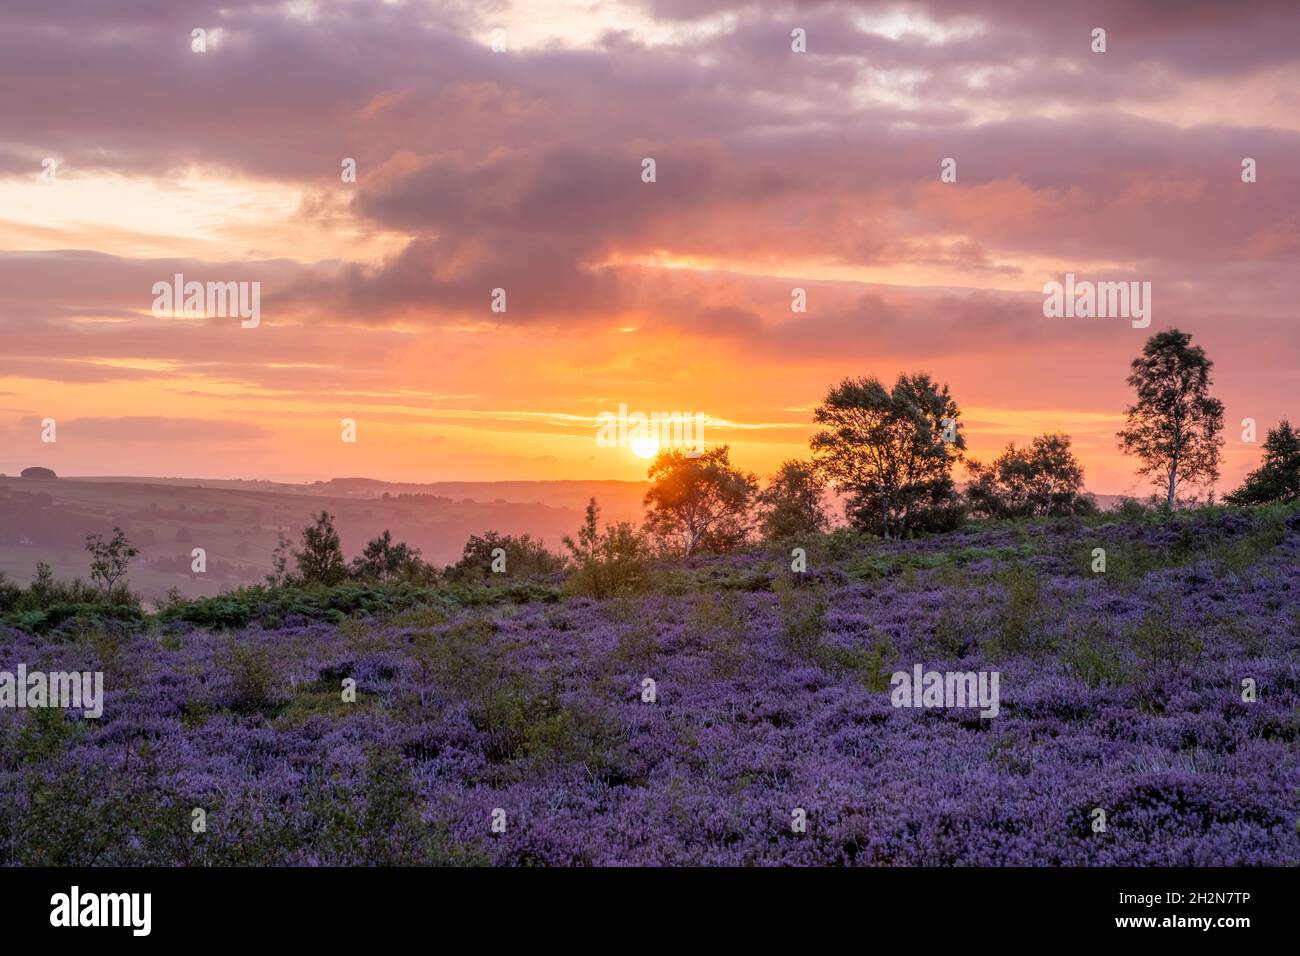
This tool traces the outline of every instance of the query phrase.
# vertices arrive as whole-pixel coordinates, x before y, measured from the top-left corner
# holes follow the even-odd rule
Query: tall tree
[[[960,411],[945,385],[940,387],[925,373],[901,374],[892,389],[886,389],[879,379],[846,379],[831,389],[814,414],[814,420],[827,428],[813,436],[810,442],[818,468],[849,499],[848,511],[856,526],[891,538],[901,538],[931,515],[944,511],[957,497],[950,466],[961,457],[966,444],[958,428]]]
[[[749,509],[757,487],[757,478],[732,466],[729,460],[729,447],[723,444],[693,458],[679,449],[663,450],[649,467],[648,476],[652,483],[644,498],[647,530],[656,537],[673,543],[686,558],[702,547],[717,551],[729,550],[744,542],[749,532]]]
[[[1128,383],[1137,391],[1137,401],[1127,409],[1127,426],[1118,433],[1120,449],[1141,459],[1140,474],[1155,478],[1167,495],[1167,507],[1173,508],[1179,486],[1213,483],[1219,476],[1223,404],[1209,394],[1212,364],[1201,347],[1190,345],[1191,335],[1175,328],[1154,335],[1145,343],[1142,355],[1133,360]]]
[[[1288,421],[1283,420],[1278,427],[1269,431],[1264,446],[1264,458],[1259,468],[1247,475],[1241,487],[1225,499],[1233,504],[1266,504],[1300,499],[1300,428],[1292,428]]]

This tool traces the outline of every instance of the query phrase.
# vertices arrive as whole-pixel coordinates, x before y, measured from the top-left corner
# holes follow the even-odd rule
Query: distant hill
[[[263,491],[273,493],[358,498],[381,498],[386,492],[391,496],[420,494],[489,503],[499,502],[543,504],[583,509],[590,497],[595,497],[602,508],[602,516],[614,520],[629,520],[640,516],[642,499],[648,486],[646,482],[603,480],[452,482],[407,483],[359,477],[338,478],[307,483],[289,483],[260,480],[157,477],[135,477],[95,476],[75,479],[83,482],[163,485],[195,488]]]
[[[356,477],[308,484],[176,478],[64,478],[50,483],[0,477],[0,568],[11,580],[29,581],[39,560],[50,564],[57,578],[87,577],[89,569],[83,546],[85,533],[106,533],[119,525],[141,552],[132,564],[131,585],[148,599],[158,599],[174,586],[187,596],[211,594],[242,584],[260,582],[271,569],[271,555],[281,533],[296,541],[301,528],[322,508],[334,514],[344,552],[350,559],[384,529],[421,551],[426,560],[443,566],[460,559],[467,538],[488,530],[539,537],[553,550],[561,551],[561,536],[577,533],[588,498],[597,497],[604,521],[640,520],[645,484],[619,481],[394,483]],[[206,549],[208,573],[190,574],[191,552],[196,546]]]

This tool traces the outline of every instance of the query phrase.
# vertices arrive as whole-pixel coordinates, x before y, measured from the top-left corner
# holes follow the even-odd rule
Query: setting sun
[[[658,439],[651,437],[636,437],[631,440],[631,449],[636,456],[643,459],[651,459],[658,453],[660,446]]]

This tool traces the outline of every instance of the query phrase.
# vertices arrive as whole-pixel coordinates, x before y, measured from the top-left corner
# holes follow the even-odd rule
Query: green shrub
[[[882,693],[889,690],[892,671],[892,662],[897,658],[897,651],[887,636],[875,635],[870,646],[842,647],[824,643],[819,650],[819,658],[824,667],[830,670],[855,673],[866,689],[874,693]]]
[[[1203,644],[1193,630],[1182,625],[1176,621],[1172,607],[1167,606],[1158,611],[1154,610],[1146,612],[1141,623],[1131,630],[1129,637],[1135,653],[1147,672],[1154,677],[1165,678],[1186,668],[1194,666],[1203,651]]]
[[[615,655],[618,660],[630,665],[643,668],[649,667],[657,658],[659,651],[656,629],[653,620],[643,618],[618,633]]]
[[[1127,676],[1119,650],[1111,644],[1100,633],[1088,633],[1070,643],[1062,650],[1061,658],[1068,674],[1084,682],[1092,689],[1104,686],[1117,686],[1124,683]]]
[[[781,627],[778,633],[781,644],[786,650],[799,657],[811,660],[816,659],[820,649],[825,628],[826,598],[821,588],[816,586],[800,586],[787,577],[779,577],[773,583],[772,588],[777,598]]]
[[[585,521],[576,540],[566,536],[563,540],[571,555],[576,568],[566,582],[566,593],[601,599],[645,591],[650,583],[649,564],[650,549],[646,539],[626,522],[606,526],[602,532],[598,527],[598,509],[594,497],[587,506]]]
[[[387,749],[371,749],[367,755],[364,784],[354,789],[333,781],[319,784],[311,818],[318,822],[319,832],[307,843],[325,863],[346,866],[447,866],[486,865],[486,857],[476,848],[455,843],[445,823],[426,822],[419,813],[420,796],[399,754]]]
[[[279,679],[268,651],[258,646],[231,642],[216,662],[218,667],[227,674],[231,682],[231,705],[238,710],[254,711],[271,707],[279,703],[280,694]]]
[[[1037,654],[1044,650],[1045,641],[1041,613],[1041,586],[1037,574],[1031,569],[1022,565],[1016,565],[996,576],[1006,592],[1006,602],[1002,612],[999,631],[996,637],[996,647],[999,653],[1007,655],[1026,653]]]

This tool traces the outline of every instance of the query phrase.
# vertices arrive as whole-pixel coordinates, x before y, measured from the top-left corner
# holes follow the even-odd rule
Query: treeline
[[[806,545],[833,530],[826,504],[831,489],[843,498],[849,533],[891,539],[953,530],[973,520],[1096,515],[1098,508],[1084,489],[1084,472],[1066,434],[1043,434],[1021,448],[1011,443],[989,463],[967,457],[959,405],[945,386],[920,372],[900,375],[891,387],[876,378],[848,378],[831,388],[812,416],[819,429],[810,439],[810,459],[785,461],[766,483],[733,465],[725,444],[693,455],[677,449],[663,450],[649,467],[642,525],[622,522],[602,527],[594,497],[575,536],[562,538],[563,552],[552,552],[539,539],[488,532],[470,537],[457,564],[439,569],[423,560],[421,552],[383,531],[349,562],[343,553],[332,515],[322,509],[295,544],[282,535],[273,554],[269,589],[334,588],[346,583],[366,587],[468,587],[551,577],[553,585],[598,598],[641,589],[651,577],[651,559],[725,553],[758,543],[787,547]],[[1152,335],[1132,364],[1128,381],[1137,394],[1117,439],[1121,449],[1139,459],[1139,472],[1157,483],[1163,510],[1186,502],[1185,490],[1217,481],[1222,444],[1223,404],[1210,395],[1212,363],[1187,333],[1174,329]],[[139,601],[124,586],[127,564],[136,551],[117,527],[112,537],[86,535],[93,586],[57,584],[43,564],[27,590],[0,579],[0,618],[77,614],[92,604],[139,611]],[[1230,505],[1261,505],[1300,499],[1300,430],[1283,421],[1267,433],[1262,463],[1226,501]],[[952,472],[961,464],[969,481],[959,489]],[[182,602],[174,588],[169,605]]]
[[[890,539],[954,530],[971,520],[1097,515],[1096,501],[1084,490],[1084,471],[1066,434],[1042,434],[1021,448],[1011,444],[988,463],[967,456],[960,407],[947,387],[920,372],[900,375],[891,387],[876,378],[849,378],[832,387],[812,415],[819,429],[810,440],[811,459],[785,461],[767,483],[731,464],[728,445],[693,454],[677,449],[663,450],[649,467],[642,526],[624,522],[600,528],[598,503],[592,498],[577,538],[563,538],[564,553],[550,553],[541,541],[489,532],[468,540],[461,560],[440,575],[453,580],[530,577],[566,571],[577,590],[599,596],[617,592],[643,572],[649,558],[730,552],[760,542],[795,546],[831,529],[826,503],[831,488],[843,498],[850,531]],[[1120,448],[1138,459],[1139,473],[1154,479],[1166,510],[1186,501],[1186,489],[1217,481],[1222,446],[1223,404],[1210,395],[1212,363],[1186,332],[1174,329],[1154,334],[1131,364],[1128,382],[1137,395],[1116,438]],[[282,542],[272,583],[296,581],[330,584],[348,580],[431,582],[441,576],[405,544],[394,544],[388,531],[369,543],[361,556],[346,564],[328,513],[321,512],[295,552]],[[1267,434],[1262,465],[1226,500],[1231,504],[1263,504],[1300,499],[1300,432],[1284,421]],[[968,483],[960,489],[952,472],[959,463],[967,471]],[[288,571],[288,555],[296,558],[296,572]]]

